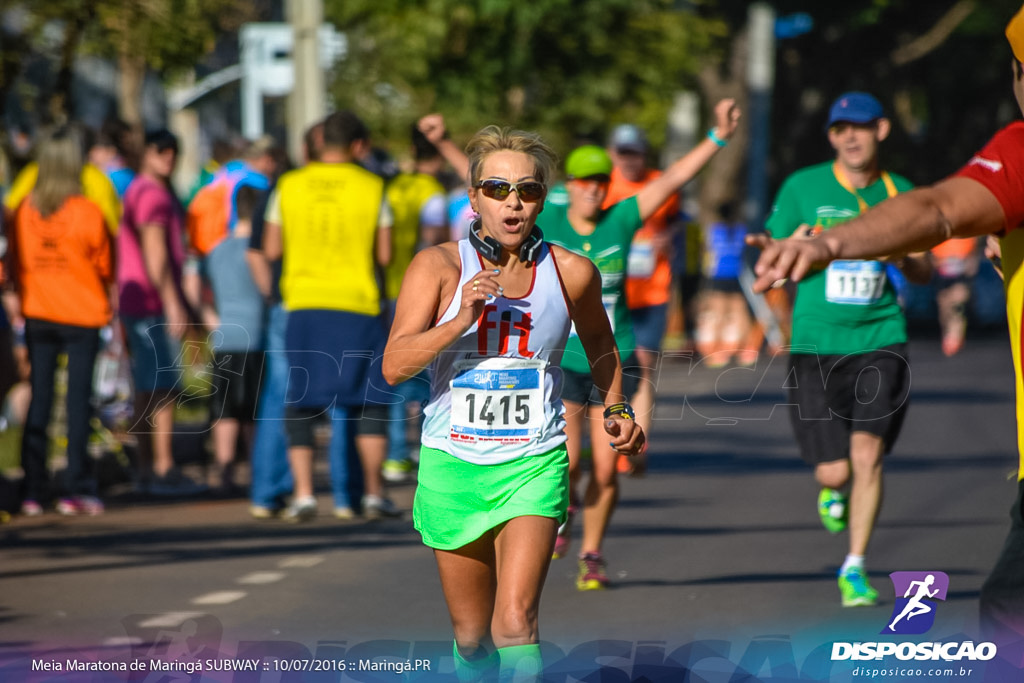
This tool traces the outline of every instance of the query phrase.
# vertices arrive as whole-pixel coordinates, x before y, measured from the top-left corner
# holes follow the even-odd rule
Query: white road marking
[[[245,585],[256,585],[269,584],[281,580],[286,576],[286,572],[268,571],[257,571],[244,576],[238,579],[238,583]]]
[[[224,605],[239,600],[248,594],[244,591],[226,591],[228,590],[209,593],[191,600],[191,604],[204,605]]]
[[[169,628],[181,626],[186,621],[203,615],[203,612],[171,612],[159,615],[139,623],[139,627],[144,628]]]
[[[117,637],[106,638],[102,643],[104,647],[113,647],[139,645],[143,644],[144,640],[140,637],[122,636]]]
[[[176,628],[189,619],[203,616],[203,612],[170,612],[153,617],[140,623],[139,628]],[[225,605],[239,600],[247,596],[247,591],[224,590],[210,593],[191,599],[193,605]],[[257,571],[240,577],[237,582],[244,585],[264,585],[279,581],[286,577],[286,573],[278,571]],[[323,562],[325,557],[312,555],[310,556],[296,556],[282,560],[279,564],[279,568],[310,568]],[[138,638],[113,638],[107,643],[113,645],[138,644]]]
[[[284,560],[277,565],[281,568],[309,568],[317,565],[324,561],[324,556],[296,556]]]

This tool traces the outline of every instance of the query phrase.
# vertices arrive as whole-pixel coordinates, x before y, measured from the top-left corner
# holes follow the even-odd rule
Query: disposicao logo
[[[934,625],[937,603],[934,601],[946,599],[950,579],[947,574],[937,571],[915,572],[911,571],[891,572],[890,577],[894,587],[896,599],[890,619],[882,634],[901,634],[905,635],[926,633]]]
[[[997,646],[991,642],[956,641],[940,642],[834,642],[832,646],[831,661],[854,661],[883,660],[892,656],[901,661],[989,661],[997,655]],[[898,634],[902,635],[923,634],[933,627],[937,602],[946,600],[949,583],[948,575],[940,571],[908,572],[890,573],[895,592],[895,605],[886,627],[880,634]]]

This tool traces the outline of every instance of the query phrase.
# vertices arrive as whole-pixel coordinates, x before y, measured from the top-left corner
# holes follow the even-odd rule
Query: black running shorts
[[[851,432],[867,432],[883,439],[885,454],[890,451],[899,434],[909,401],[910,371],[906,345],[899,344],[861,354],[837,355],[793,354],[790,358],[789,392],[791,424],[803,459],[812,466],[849,458]]]
[[[563,368],[563,383],[561,395],[562,400],[572,402],[581,405],[603,405],[597,388],[594,384],[591,374],[571,371]],[[639,386],[640,378],[643,373],[643,368],[639,366],[636,354],[632,354],[623,361],[622,380],[622,393],[628,398],[635,394]]]

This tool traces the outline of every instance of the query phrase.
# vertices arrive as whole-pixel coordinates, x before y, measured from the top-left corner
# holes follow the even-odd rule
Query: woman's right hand
[[[176,297],[171,297],[164,305],[164,316],[168,334],[173,338],[177,340],[183,339],[191,322],[188,307]]]
[[[461,290],[461,307],[455,319],[461,323],[463,330],[468,330],[479,318],[486,303],[503,294],[503,288],[499,286],[495,278],[501,271],[497,269],[487,269],[479,272],[464,284]]]
[[[446,137],[447,133],[445,121],[442,114],[437,113],[432,113],[419,119],[417,126],[420,131],[430,142],[436,146]]]

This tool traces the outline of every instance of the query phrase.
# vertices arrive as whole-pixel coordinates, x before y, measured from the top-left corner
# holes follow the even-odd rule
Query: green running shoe
[[[409,459],[396,460],[390,459],[386,459],[382,465],[382,476],[386,481],[394,483],[399,483],[407,481],[411,479],[413,475],[413,462]]]
[[[872,606],[877,605],[878,592],[870,586],[863,568],[859,567],[851,567],[838,575],[838,584],[841,594],[843,607]]]
[[[820,518],[823,525],[829,532],[835,534],[843,531],[847,528],[848,518],[848,500],[846,495],[839,491],[829,488],[822,488],[819,494],[818,501],[818,509]]]

